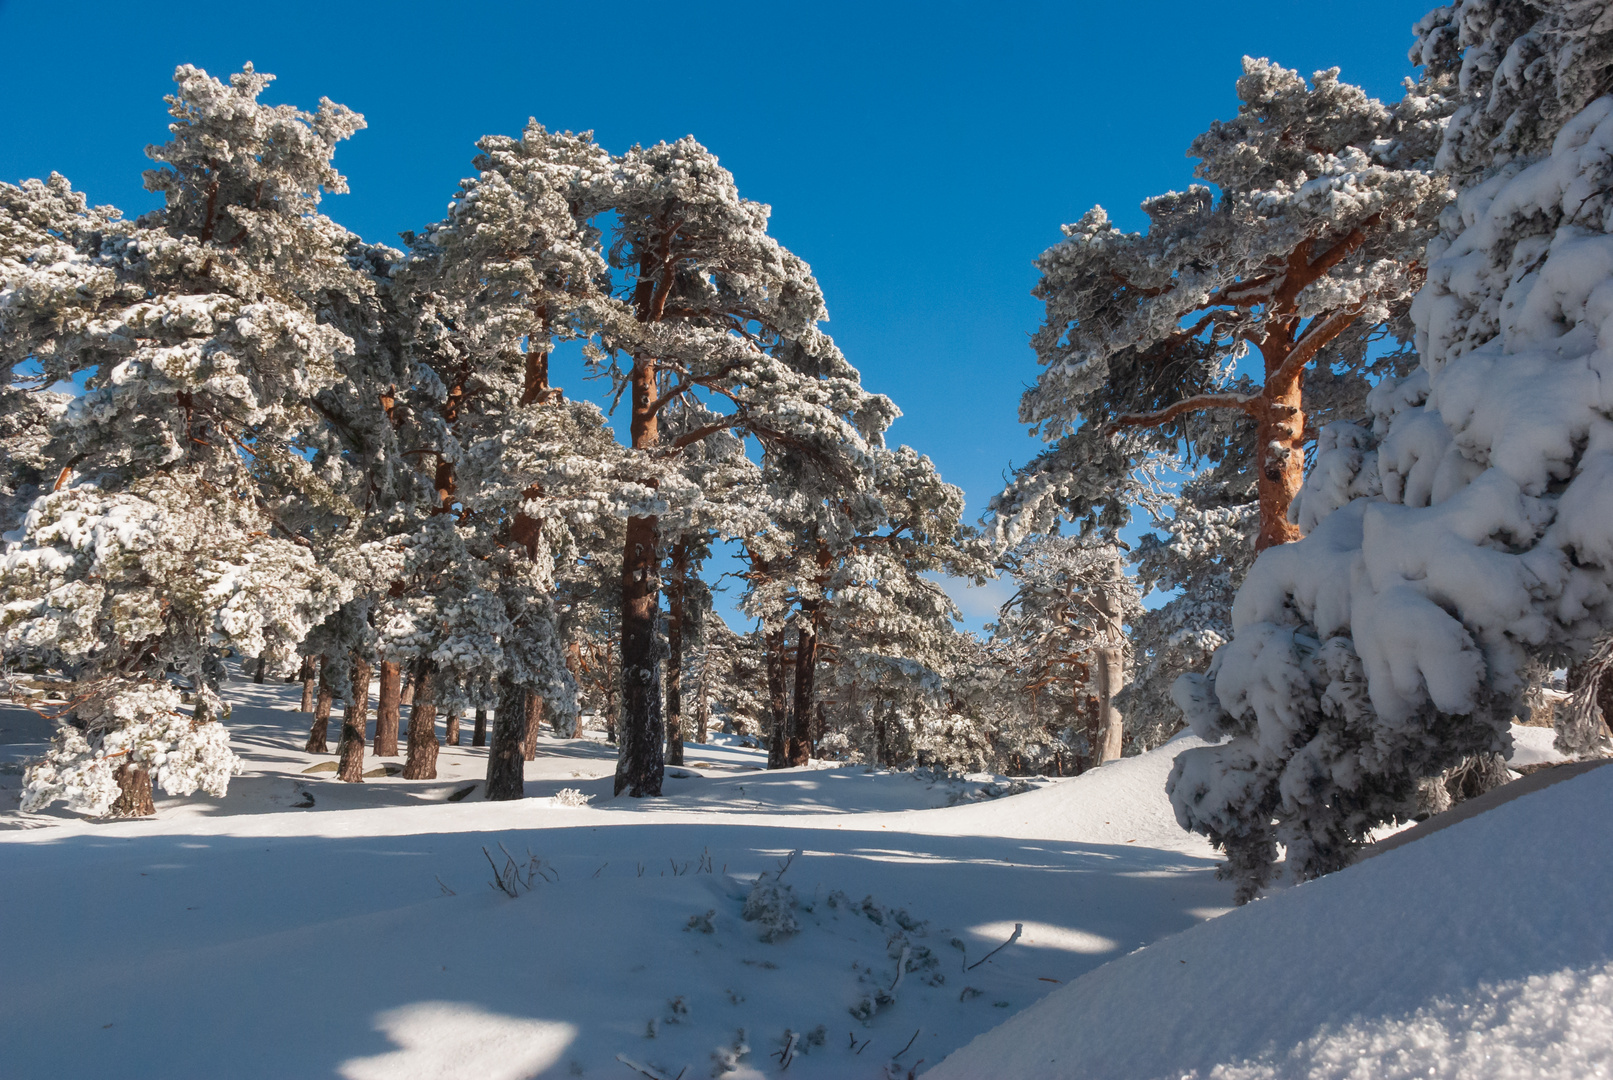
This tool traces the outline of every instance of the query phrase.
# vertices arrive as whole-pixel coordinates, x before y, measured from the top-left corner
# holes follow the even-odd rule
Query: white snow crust
[[[63,810],[0,813],[0,917],[14,927],[0,983],[0,1074],[9,1079],[123,1074],[197,1079],[309,1076],[396,1080],[635,1076],[618,1056],[669,1078],[774,1076],[793,1037],[789,1077],[881,1080],[923,1070],[1011,1014],[1109,960],[1230,909],[1231,885],[1216,880],[1210,846],[1176,826],[1163,786],[1175,753],[1195,738],[1010,796],[1004,778],[825,767],[764,771],[765,755],[726,736],[687,747],[686,766],[669,768],[664,800],[611,798],[614,749],[595,740],[543,736],[520,802],[480,802],[486,750],[444,746],[435,782],[372,775],[360,786],[334,781],[331,756],[303,753],[308,715],[295,712],[299,688],[233,679],[224,687],[231,741],[244,766],[223,797],[160,798],[155,819],[95,824]],[[13,806],[24,781],[15,762],[38,754],[49,727],[25,711],[0,707],[0,797]],[[514,899],[494,890],[486,849],[501,867],[510,853],[532,884]],[[366,770],[402,762],[366,756]]]
[[[1275,895],[1108,964],[1053,994],[956,1053],[927,1075],[938,1080],[983,1077],[1208,1080],[1443,1078],[1541,1080],[1608,1076],[1613,1067],[1613,849],[1569,824],[1599,820],[1613,801],[1613,767],[1605,767],[1531,794],[1344,871]]]

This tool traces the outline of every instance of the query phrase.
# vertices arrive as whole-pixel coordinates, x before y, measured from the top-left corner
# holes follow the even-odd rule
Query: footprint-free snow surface
[[[1178,745],[1019,793],[1001,778],[954,779],[851,767],[763,771],[764,756],[729,739],[688,747],[686,767],[669,769],[666,799],[610,798],[614,748],[596,741],[543,738],[521,802],[479,802],[485,750],[444,747],[436,782],[381,776],[350,786],[312,769],[334,758],[302,753],[308,716],[296,712],[297,687],[230,683],[232,737],[247,766],[224,799],[160,800],[156,819],[96,825],[65,814],[0,814],[0,918],[9,929],[0,989],[0,1075],[10,1078],[81,1076],[515,1080],[527,1077],[776,1076],[874,1078],[920,1071],[1058,987],[1112,959],[1227,910],[1231,887],[1215,880],[1212,850],[1176,826],[1162,788]],[[9,756],[36,753],[24,711],[3,711],[16,737]],[[490,885],[511,863],[523,881],[513,899]],[[592,797],[585,808],[558,804],[565,787]],[[0,772],[10,806],[21,778],[12,766]]]
[[[1550,789],[1334,876],[1233,912],[1209,846],[1177,828],[1162,786],[1187,738],[1073,779],[1025,784],[846,767],[763,771],[763,755],[728,738],[687,748],[687,766],[669,769],[666,799],[611,798],[614,749],[596,741],[543,738],[521,802],[480,802],[485,750],[445,746],[435,782],[378,774],[355,786],[333,780],[330,755],[306,755],[296,688],[236,682],[229,686],[232,737],[247,766],[224,799],[160,800],[156,819],[96,824],[65,814],[0,814],[0,914],[9,930],[0,995],[0,1075],[11,1078],[75,1076],[517,1080],[529,1077],[887,1077],[1220,1076],[1310,1076],[1311,1061],[1349,1062],[1365,1048],[1441,1037],[1469,1056],[1401,1057],[1428,1075],[1485,1075],[1448,1065],[1479,1053],[1562,1042],[1588,1015],[1607,1032],[1612,882],[1603,834],[1613,767]],[[15,807],[19,759],[39,752],[45,732],[24,710],[0,709],[0,799]],[[1553,1060],[1568,1075],[1606,1049],[1579,1036]],[[1389,1067],[1353,1073],[1343,1066],[1317,1075],[1397,1076]],[[1473,1022],[1499,1030],[1487,1043],[1468,1033]]]
[[[1459,1080],[1613,1077],[1613,847],[1603,826],[1613,805],[1613,765],[1606,765],[1527,795],[1340,872],[1261,901],[1116,961],[1057,991],[957,1053],[928,1075],[938,1080],[971,1080],[978,1077],[1206,1080],[1453,1078]]]

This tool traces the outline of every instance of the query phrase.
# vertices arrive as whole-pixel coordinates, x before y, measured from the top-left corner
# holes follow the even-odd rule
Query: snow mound
[[[939,828],[951,832],[1129,844],[1206,856],[1212,853],[1206,841],[1180,828],[1163,791],[1177,753],[1207,743],[1185,732],[1152,752],[1111,761],[1099,768],[1013,797],[936,812],[907,826],[917,833]]]
[[[993,1077],[1260,1080],[1271,1077],[1567,1078],[1606,1075],[1613,1067],[1613,846],[1585,842],[1579,824],[1604,820],[1613,797],[1613,768],[1601,768],[1530,795],[1360,865],[1258,902],[1130,954],[1084,976],[970,1043],[925,1075],[937,1079]]]

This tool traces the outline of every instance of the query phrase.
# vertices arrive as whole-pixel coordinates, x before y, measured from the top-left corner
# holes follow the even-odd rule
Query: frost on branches
[[[1372,429],[1336,427],[1323,439],[1297,515],[1308,535],[1260,555],[1233,605],[1234,640],[1218,651],[1208,676],[1185,676],[1173,691],[1197,733],[1221,744],[1182,753],[1169,784],[1179,822],[1224,846],[1244,900],[1269,881],[1281,843],[1294,878],[1304,880],[1345,864],[1371,827],[1408,813],[1416,784],[1472,754],[1509,751],[1508,721],[1524,708],[1530,666],[1582,657],[1613,622],[1608,590],[1613,564],[1613,325],[1613,96],[1581,104],[1534,162],[1515,124],[1495,125],[1495,104],[1529,80],[1538,100],[1571,100],[1591,36],[1563,29],[1590,5],[1555,4],[1546,15],[1519,5],[1465,4],[1424,20],[1424,51],[1449,46],[1453,26],[1519,33],[1517,40],[1462,37],[1465,104],[1451,124],[1443,153],[1470,153],[1481,139],[1492,155],[1441,218],[1441,234],[1428,251],[1428,280],[1412,307],[1421,366],[1404,379],[1385,379],[1370,395]],[[1567,71],[1576,81],[1552,89],[1550,73]],[[1532,10],[1539,23],[1517,22]]]
[[[992,505],[1000,545],[1006,549],[1031,532],[1050,532],[1059,517],[1117,530],[1147,495],[1146,467],[1171,464],[1184,449],[1191,462],[1231,462],[1255,478],[1260,547],[1298,538],[1287,512],[1303,476],[1304,453],[1317,419],[1350,414],[1386,361],[1375,343],[1407,336],[1406,307],[1422,276],[1416,261],[1448,196],[1445,182],[1429,171],[1443,99],[1428,94],[1388,108],[1328,70],[1305,79],[1268,61],[1245,58],[1236,118],[1214,124],[1190,146],[1203,184],[1148,199],[1146,233],[1123,233],[1099,207],[1064,229],[1066,239],[1040,256],[1037,293],[1046,303],[1045,321],[1032,340],[1044,370],[1022,401],[1019,417],[1053,446],[1024,468]]]
[[[216,689],[226,651],[266,657],[277,671],[295,670],[298,643],[346,597],[339,563],[322,564],[272,512],[287,488],[308,495],[323,490],[301,450],[301,434],[320,423],[308,401],[337,379],[337,358],[354,350],[350,337],[320,318],[320,309],[344,299],[358,304],[370,286],[345,258],[352,236],[316,212],[321,192],[346,190],[330,163],[335,144],[363,125],[357,115],[326,101],[315,114],[256,102],[270,78],[247,69],[225,84],[188,65],[177,70],[171,142],[147,151],[162,167],[146,173],[147,188],[166,195],[166,207],[130,224],[108,209],[90,210],[60,177],[0,189],[6,224],[0,247],[0,350],[10,385],[15,367],[37,368],[41,386],[85,377],[85,391],[51,422],[46,455],[57,474],[8,541],[0,583],[0,633],[10,663],[64,668],[77,680],[54,752],[28,776],[30,806],[60,798],[88,813],[150,813],[149,776],[171,792],[222,791],[232,766]],[[195,715],[178,717],[170,670],[189,685]],[[121,769],[122,798],[111,790]]]

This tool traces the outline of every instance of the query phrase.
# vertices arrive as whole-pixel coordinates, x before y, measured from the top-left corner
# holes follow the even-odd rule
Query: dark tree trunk
[[[528,690],[526,698],[524,716],[524,728],[522,738],[522,756],[525,761],[536,760],[538,740],[544,709],[543,699],[537,692]]]
[[[793,712],[785,752],[785,763],[789,766],[804,766],[810,763],[812,745],[811,726],[814,709],[815,675],[817,652],[817,624],[819,605],[816,601],[803,602],[798,621],[798,639],[795,659]]]
[[[890,753],[886,719],[880,713],[877,699],[871,711],[873,720],[876,740],[876,760],[882,766],[888,766]]]
[[[788,762],[785,754],[787,725],[783,646],[785,634],[784,629],[764,635],[764,647],[769,708],[768,769],[785,768]]]
[[[396,757],[399,753],[398,740],[400,718],[401,664],[384,660],[380,665],[377,712],[374,736],[374,755],[380,757]]]
[[[707,743],[709,722],[709,673],[711,661],[709,642],[703,651],[698,686],[698,698],[696,712],[695,741],[700,744]]]
[[[486,746],[487,730],[487,714],[485,709],[475,709],[474,718],[473,736],[472,747],[482,747]]]
[[[318,694],[313,711],[314,717],[305,751],[306,753],[328,753],[328,724],[334,698],[335,682],[333,667],[328,657],[321,656],[319,666]],[[308,693],[305,683],[305,699]]]
[[[683,633],[688,565],[688,544],[680,540],[672,546],[671,577],[668,589],[668,613],[667,630],[669,653],[666,666],[665,687],[666,729],[666,764],[680,766],[684,764],[681,682],[683,666]]]
[[[414,693],[407,738],[408,754],[403,773],[405,779],[435,779],[437,775],[436,765],[439,747],[435,733],[436,711],[433,664],[429,659],[422,659],[418,663],[413,681]]]
[[[621,662],[622,704],[619,735],[620,743],[613,792],[618,795],[625,791],[632,797],[660,796],[664,774],[664,740],[658,660],[655,655],[655,634],[659,611],[657,569],[657,520],[651,516],[628,519],[624,549]]]
[[[457,708],[449,712],[445,724],[445,741],[447,745],[456,746],[461,745],[460,732],[460,712]]]
[[[366,740],[369,688],[371,666],[368,660],[355,653],[351,661],[351,678],[338,750],[340,756],[338,778],[346,782],[363,783],[363,759]]]
[[[117,767],[114,776],[121,792],[111,807],[111,816],[121,818],[155,815],[152,785],[149,770],[144,764],[129,762]]]
[[[302,682],[302,695],[300,711],[309,712],[313,710],[316,674],[314,662],[312,656],[304,656],[297,678]]]
[[[263,684],[266,672],[266,658],[261,656],[257,660],[253,681],[256,684]]]
[[[492,737],[487,769],[485,799],[496,801],[520,799],[524,794],[524,767],[522,749],[526,718],[526,692],[507,677],[500,679],[500,698],[494,717]]]

